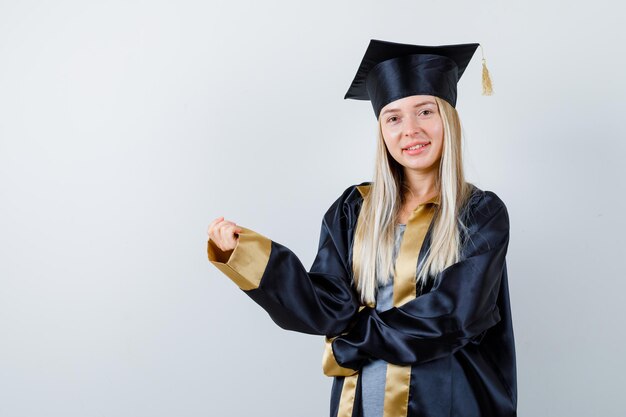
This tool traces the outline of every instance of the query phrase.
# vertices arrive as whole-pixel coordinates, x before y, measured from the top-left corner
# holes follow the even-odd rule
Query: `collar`
[[[365,184],[361,184],[356,186],[357,189],[363,198],[368,194],[371,188],[371,183],[367,183]],[[421,204],[425,204],[430,203],[440,206],[440,196],[438,193],[437,195]]]

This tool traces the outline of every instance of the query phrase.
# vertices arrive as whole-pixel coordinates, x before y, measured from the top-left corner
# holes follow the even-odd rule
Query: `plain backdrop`
[[[480,42],[493,80],[494,96],[481,96],[481,49],[477,50],[459,84],[457,107],[465,130],[464,151],[468,179],[483,189],[494,191],[509,207],[511,237],[507,259],[516,343],[520,416],[621,416],[626,373],[624,350],[625,167],[624,102],[626,95],[623,14],[608,1],[312,1],[34,1],[0,0],[0,417],[52,416],[179,417],[207,416],[327,417],[331,380],[321,373],[323,338],[285,331],[206,259],[208,223],[221,215],[289,247],[308,269],[315,256],[323,213],[347,186],[372,179],[377,122],[369,102],[342,99],[371,38],[421,45]]]

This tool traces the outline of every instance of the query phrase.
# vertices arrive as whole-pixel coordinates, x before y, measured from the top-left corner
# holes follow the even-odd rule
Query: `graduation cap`
[[[413,95],[430,95],[440,97],[455,107],[457,95],[457,84],[479,44],[475,43],[433,46],[414,45],[371,39],[354,79],[343,99],[371,100],[377,118],[385,105],[398,99]],[[491,79],[483,56],[483,95],[492,95]]]

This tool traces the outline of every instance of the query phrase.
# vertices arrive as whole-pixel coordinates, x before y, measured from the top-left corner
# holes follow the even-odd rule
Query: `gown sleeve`
[[[340,366],[359,370],[369,357],[378,358],[397,365],[409,365],[425,362],[451,354],[470,342],[478,343],[487,330],[499,322],[500,316],[497,301],[502,278],[506,271],[505,257],[509,240],[509,219],[506,207],[496,194],[485,190],[470,213],[468,238],[462,249],[460,261],[444,269],[432,290],[401,305],[379,313],[369,306],[360,311],[353,327],[345,334],[334,339],[331,346],[336,360]]]
[[[335,336],[342,333],[356,317],[360,303],[350,282],[351,276],[347,264],[340,224],[342,217],[342,201],[351,188],[348,188],[327,211],[322,221],[317,254],[311,267],[308,272],[299,259],[289,248],[250,229],[243,227],[238,239],[237,246],[231,251],[223,252],[209,238],[207,251],[210,262],[223,272],[243,291],[266,311],[274,322],[284,329],[318,335]]]

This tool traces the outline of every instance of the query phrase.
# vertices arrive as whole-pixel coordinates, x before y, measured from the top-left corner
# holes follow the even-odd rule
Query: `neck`
[[[422,172],[404,169],[404,187],[403,191],[406,201],[424,201],[433,197],[439,193],[437,185],[437,171]]]

